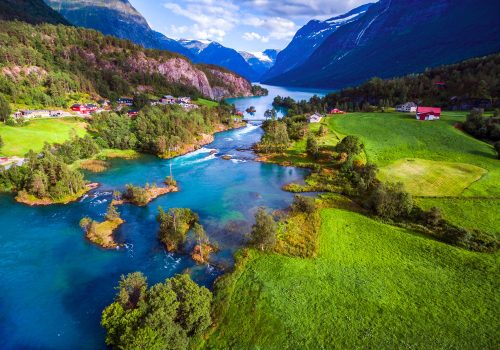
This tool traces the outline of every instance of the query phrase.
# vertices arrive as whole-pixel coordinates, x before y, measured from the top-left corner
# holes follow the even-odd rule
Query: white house
[[[308,117],[308,122],[311,123],[318,123],[322,120],[323,116],[320,114],[316,112]]]
[[[408,102],[401,105],[396,106],[396,110],[399,112],[416,112],[417,110],[417,104],[416,104],[413,102]]]

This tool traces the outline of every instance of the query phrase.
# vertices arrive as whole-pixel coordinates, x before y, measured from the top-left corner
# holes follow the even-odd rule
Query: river
[[[112,302],[120,275],[142,270],[151,285],[181,272],[189,271],[195,281],[208,287],[212,286],[215,279],[233,265],[233,254],[244,242],[257,208],[263,206],[272,209],[286,208],[294,196],[280,189],[286,183],[303,181],[306,170],[254,162],[254,153],[247,149],[263,135],[260,126],[250,124],[243,128],[217,134],[213,143],[195,152],[170,160],[162,160],[152,156],[143,156],[135,160],[112,160],[110,170],[99,174],[86,174],[87,179],[102,185],[77,203],[44,207],[29,207],[16,203],[10,194],[0,194],[0,349],[104,349],[104,331],[99,325],[102,308]],[[104,250],[88,242],[79,226],[79,220],[86,215],[101,221],[115,189],[122,190],[126,184],[144,185],[148,183],[160,183],[170,172],[170,167],[180,186],[180,192],[164,195],[144,207],[125,205],[117,208],[126,222],[117,232],[117,239],[125,243],[126,247],[116,250]],[[173,207],[187,207],[197,212],[211,240],[218,243],[220,250],[214,257],[214,264],[197,267],[188,255],[167,253],[156,238],[158,225],[155,219],[159,205],[166,209]],[[257,110],[256,116],[262,117],[276,95],[304,99],[320,92],[266,86],[270,91],[269,96],[229,100],[242,110],[253,104]],[[220,157],[226,154],[234,156],[232,160],[224,160]]]

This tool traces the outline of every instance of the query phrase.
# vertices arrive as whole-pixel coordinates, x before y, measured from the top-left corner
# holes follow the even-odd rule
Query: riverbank
[[[86,185],[84,189],[72,196],[68,196],[58,199],[54,199],[46,197],[44,198],[38,198],[23,191],[19,192],[14,199],[19,203],[25,204],[31,206],[47,206],[57,204],[68,204],[77,201],[81,198],[88,192],[99,187],[99,183],[91,183]]]
[[[199,138],[195,142],[187,144],[181,145],[178,150],[173,151],[169,151],[165,152],[166,153],[158,156],[163,159],[170,159],[185,155],[191,152],[193,152],[213,142],[215,138],[215,134],[226,131],[233,130],[245,127],[248,123],[241,121],[234,121],[232,127],[225,124],[219,124],[212,133],[208,134],[201,134]]]

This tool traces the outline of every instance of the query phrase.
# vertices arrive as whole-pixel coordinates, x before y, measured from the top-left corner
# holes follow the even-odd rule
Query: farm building
[[[418,106],[417,108],[416,115],[416,119],[419,120],[435,120],[440,119],[441,112],[441,108],[437,107],[428,107]]]
[[[417,104],[416,104],[413,102],[408,102],[401,105],[396,106],[396,111],[401,112],[416,112],[417,110]]]
[[[318,123],[322,120],[323,116],[320,114],[316,112],[308,117],[308,122],[311,123]]]
[[[71,110],[75,112],[77,112],[81,114],[89,114],[96,111],[99,108],[95,105],[91,104],[75,104],[71,106]]]
[[[345,114],[346,112],[342,110],[335,108],[331,110],[330,113],[331,114]]]

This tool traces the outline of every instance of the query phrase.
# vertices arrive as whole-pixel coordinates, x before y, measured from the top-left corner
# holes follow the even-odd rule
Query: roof
[[[441,108],[437,107],[428,107],[418,106],[417,109],[417,113],[433,113],[440,114],[441,112]]]

